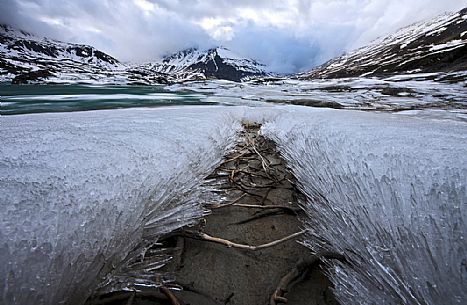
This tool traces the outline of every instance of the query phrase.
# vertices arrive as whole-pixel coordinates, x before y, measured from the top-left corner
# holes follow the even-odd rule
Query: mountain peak
[[[266,75],[265,66],[252,59],[246,58],[239,55],[224,47],[220,46],[204,50],[194,47],[185,49],[164,57],[161,62],[150,64],[155,71],[172,75],[179,79],[199,79],[214,78],[225,79],[235,81],[240,81],[255,76],[262,76]]]

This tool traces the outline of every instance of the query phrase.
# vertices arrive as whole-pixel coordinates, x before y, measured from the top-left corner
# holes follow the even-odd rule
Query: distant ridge
[[[420,22],[401,29],[389,36],[378,39],[366,46],[333,59],[313,70],[299,75],[300,78],[308,79],[319,78],[335,78],[365,76],[383,76],[406,73],[450,72],[463,71],[467,70],[467,7],[459,12],[441,15],[429,21]]]

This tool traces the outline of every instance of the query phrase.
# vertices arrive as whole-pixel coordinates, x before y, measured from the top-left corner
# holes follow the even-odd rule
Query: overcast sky
[[[43,0],[0,0],[0,23],[6,23],[37,34],[69,42],[90,44],[124,61],[145,61],[158,59],[167,54],[188,47],[197,46],[203,49],[219,45],[225,46],[241,55],[251,57],[268,65],[272,71],[289,73],[307,70],[343,52],[363,45],[380,36],[385,35],[411,23],[433,17],[447,11],[457,11],[467,6],[467,0],[250,0]]]

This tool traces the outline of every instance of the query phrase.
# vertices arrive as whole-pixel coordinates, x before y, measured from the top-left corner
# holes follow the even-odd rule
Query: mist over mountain
[[[252,77],[267,76],[268,74],[266,71],[267,67],[263,64],[251,59],[242,57],[235,53],[224,47],[218,47],[205,50],[200,50],[196,48],[189,48],[164,57],[162,61],[145,64],[144,67],[150,70],[171,75],[179,80],[188,80],[212,78],[236,81],[246,80]]]
[[[117,59],[89,45],[67,43],[43,37],[39,37],[24,31],[0,24],[0,82],[10,82],[15,84],[34,83],[76,83],[137,84],[147,84],[164,83],[168,81],[165,75],[153,71],[145,70],[140,67],[124,64]]]
[[[318,78],[327,78],[384,76],[402,74],[467,71],[467,7],[459,12],[441,15],[428,21],[418,23],[405,27],[386,37],[382,37],[363,47],[333,59],[308,73],[304,73],[300,77],[309,79]]]
[[[199,50],[195,48],[186,49],[165,57],[159,61],[153,61],[143,64],[124,63],[113,57],[89,45],[67,43],[43,37],[39,37],[19,29],[15,29],[6,25],[0,25],[0,82],[10,82],[15,84],[28,83],[68,83],[143,84],[147,85],[162,83],[204,79],[222,79],[240,82],[254,77],[267,76],[266,67],[254,60],[242,57],[223,47],[212,48],[207,50]]]
[[[88,44],[125,62],[144,62],[158,60],[169,54],[193,47],[205,50],[222,45],[244,57],[264,63],[270,72],[287,73],[304,72],[342,53],[367,44],[378,37],[390,34],[400,28],[417,21],[430,19],[446,11],[456,11],[465,6],[465,2],[456,0],[437,1],[415,0],[410,2],[399,0],[329,1],[324,0],[310,1],[225,1],[190,1],[190,6],[183,1],[149,0],[113,1],[82,0],[1,0],[0,5],[0,22],[38,35],[73,43]]]

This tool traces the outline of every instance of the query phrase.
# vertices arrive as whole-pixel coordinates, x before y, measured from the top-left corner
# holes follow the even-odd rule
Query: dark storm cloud
[[[223,44],[241,55],[250,56],[269,65],[273,71],[289,73],[308,69],[342,52],[365,44],[381,35],[385,35],[401,27],[422,19],[430,18],[442,12],[458,10],[467,5],[464,0],[310,0],[259,0],[253,1],[239,0],[84,0],[0,0],[0,22],[9,24],[37,34],[65,41],[91,44],[123,60],[142,61],[157,59],[166,54],[191,46],[206,48]]]

